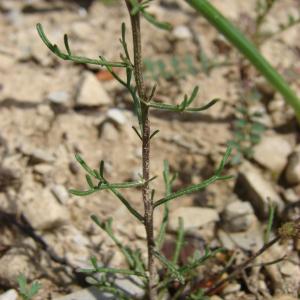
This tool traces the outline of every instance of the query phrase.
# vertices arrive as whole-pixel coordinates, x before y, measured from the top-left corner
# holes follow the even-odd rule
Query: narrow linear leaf
[[[89,186],[93,191],[94,188],[94,184],[93,183],[90,175],[86,174],[86,180]]]
[[[177,279],[181,284],[184,284],[185,281],[184,278],[178,270],[176,265],[172,262],[167,259],[166,257],[159,253],[160,252],[155,251],[154,254],[157,259],[167,268],[173,278]]]
[[[65,47],[67,51],[68,55],[72,56],[70,55],[72,55],[69,45],[68,39],[68,35],[66,33],[64,36],[64,41]]]
[[[96,191],[96,190],[81,191],[73,189],[71,189],[70,188],[69,193],[74,195],[77,196],[86,196],[90,195]]]
[[[95,174],[95,173],[86,163],[82,158],[80,155],[81,154],[76,153],[75,156],[75,157],[78,162],[87,173],[93,177],[97,178],[97,174]]]
[[[154,16],[145,11],[142,11],[142,13],[145,19],[150,23],[158,28],[165,30],[171,31],[170,30],[172,29],[172,25],[170,23],[158,21]]]
[[[177,235],[176,244],[175,250],[172,262],[175,264],[178,264],[178,262],[180,255],[182,249],[184,244],[184,224],[182,216],[181,218],[180,216],[178,220],[179,222],[179,226]]]
[[[160,130],[155,130],[150,136],[150,140],[160,132]]]

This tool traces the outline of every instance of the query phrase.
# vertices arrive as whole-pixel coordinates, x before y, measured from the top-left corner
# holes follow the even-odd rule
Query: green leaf
[[[78,162],[82,167],[85,171],[93,177],[97,178],[97,174],[90,168],[82,158],[78,152],[76,155],[75,153],[75,157]]]
[[[158,28],[165,30],[171,31],[170,30],[172,29],[172,25],[171,24],[167,22],[163,22],[159,21],[152,15],[145,11],[142,11],[142,13],[145,19],[150,23]]]
[[[71,189],[70,188],[69,193],[74,195],[77,196],[86,196],[90,195],[96,191],[96,190],[81,191],[73,189]]]
[[[69,46],[68,37],[66,33],[64,36],[64,41],[65,47],[67,51],[68,55],[70,55],[71,57],[71,54],[72,56],[71,51]]]
[[[184,284],[185,281],[184,278],[178,270],[177,265],[170,261],[164,256],[163,255],[156,251],[154,251],[154,254],[157,259],[167,268],[173,278],[177,279],[181,284]]]
[[[94,185],[90,176],[91,175],[86,174],[86,180],[89,186],[92,190],[94,189]]]
[[[176,245],[174,254],[172,262],[177,265],[180,255],[182,249],[184,244],[184,223],[182,217],[179,217],[178,219],[179,225],[176,242]]]

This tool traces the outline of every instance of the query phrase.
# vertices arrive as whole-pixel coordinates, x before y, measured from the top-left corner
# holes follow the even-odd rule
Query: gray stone
[[[101,126],[101,138],[102,138],[108,141],[115,141],[119,138],[119,134],[117,130],[114,125],[110,122],[104,122]]]
[[[91,72],[85,72],[82,78],[82,82],[77,95],[76,100],[76,105],[79,106],[99,106],[111,104],[112,102],[110,98],[105,90],[101,84]]]
[[[96,288],[95,287],[91,287],[91,288],[86,289],[75,292],[66,296],[54,299],[55,300],[110,300],[114,299],[114,297],[110,295],[102,293]]]
[[[298,149],[292,153],[288,160],[288,162],[285,174],[286,179],[289,184],[296,184],[300,183],[300,148]]]
[[[285,189],[283,193],[283,196],[286,202],[287,201],[289,203],[295,203],[299,201],[300,200],[300,196],[298,195],[297,194],[294,189],[290,188],[286,189]]]
[[[256,218],[254,214],[253,208],[249,202],[235,201],[226,206],[226,207],[223,213],[222,214],[222,218],[224,222],[224,228],[225,228],[229,231],[233,232],[237,232],[244,231],[250,228]]]
[[[263,176],[260,171],[248,162],[245,161],[241,166],[240,170],[236,184],[236,191],[239,195],[241,199],[249,201],[252,205],[255,210],[257,216],[263,219],[267,218],[270,204],[273,203],[277,206],[277,209],[280,213],[283,209],[284,205],[282,200],[276,192],[274,187],[271,182],[266,180]]]
[[[174,28],[172,33],[176,39],[181,40],[190,39],[192,36],[192,34],[189,28],[185,26],[181,25],[179,25]]]
[[[69,194],[66,188],[62,185],[55,185],[51,187],[51,190],[53,194],[61,204],[65,204],[69,198]]]
[[[288,157],[292,151],[292,146],[282,137],[278,135],[272,136],[265,136],[258,145],[254,147],[254,153],[253,157],[255,161],[269,170],[274,173],[277,178],[285,167],[287,163]]]
[[[218,213],[215,209],[198,207],[180,207],[170,213],[169,224],[169,229],[172,231],[177,231],[178,227],[178,217],[182,217],[184,224],[184,228],[187,230],[192,229],[199,228],[206,225],[210,223],[219,221],[219,217]]]
[[[22,273],[26,277],[28,281],[34,280],[39,273],[36,266],[32,260],[32,257],[34,257],[33,249],[28,247],[24,247],[18,248],[13,248],[5,253],[0,259],[0,284],[5,286],[16,287],[18,286],[17,281],[17,277]],[[36,251],[38,250],[34,249]]]
[[[68,223],[70,217],[69,212],[64,206],[58,203],[58,202],[51,192],[47,189],[41,189],[36,191],[36,193],[31,192],[26,195],[27,203],[21,209],[24,215],[33,227],[34,229],[43,230],[49,230]]]
[[[59,105],[67,105],[70,100],[70,96],[68,92],[64,91],[53,91],[55,92],[50,92],[47,97],[47,101],[48,99],[51,103]]]
[[[107,118],[114,122],[118,125],[124,125],[126,122],[126,118],[122,110],[116,108],[112,108],[107,111]]]
[[[259,222],[254,222],[254,224],[247,231],[243,232],[234,233],[228,232],[225,231],[220,229],[217,234],[220,241],[225,248],[230,250],[234,250],[237,246],[244,250],[249,251],[254,251],[260,249],[263,245],[263,231],[261,226]]]
[[[18,298],[18,294],[16,290],[12,289],[10,290],[9,290],[6,292],[0,295],[0,300],[17,300]]]
[[[51,163],[55,161],[55,158],[53,154],[45,150],[38,148],[33,147],[35,146],[27,145],[21,145],[19,148],[20,152],[24,153],[23,154],[28,156],[31,157],[33,163]]]
[[[115,285],[121,290],[134,299],[141,299],[144,297],[145,293],[144,289],[143,289],[137,285],[141,284],[141,280],[137,276],[132,276],[129,278],[116,278]],[[103,300],[116,299],[116,297],[107,293],[100,292],[96,287],[90,287],[92,288],[85,289],[71,294],[63,297],[57,298],[54,300]]]

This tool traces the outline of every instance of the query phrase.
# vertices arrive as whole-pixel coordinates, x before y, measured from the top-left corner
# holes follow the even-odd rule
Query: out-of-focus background
[[[105,160],[107,177],[114,182],[138,180],[141,169],[141,144],[131,127],[137,124],[129,95],[105,69],[62,61],[49,52],[38,36],[35,25],[41,22],[49,39],[63,48],[63,34],[67,32],[73,54],[95,58],[101,55],[110,60],[118,60],[121,49],[119,41],[121,22],[127,23],[127,41],[131,50],[130,23],[124,1],[69,0],[0,0],[0,294],[16,286],[16,278],[21,271],[30,281],[39,280],[43,286],[36,299],[52,299],[80,288],[80,281],[74,277],[70,267],[84,267],[92,254],[100,261],[115,267],[124,266],[124,259],[106,235],[93,225],[89,217],[93,213],[104,219],[113,216],[115,233],[126,243],[145,249],[145,235],[143,227],[135,221],[117,199],[107,191],[81,198],[68,195],[68,188],[86,189],[84,173],[75,162],[74,154],[79,152],[91,166],[97,167],[101,159]],[[262,246],[269,203],[274,202],[278,207],[277,223],[298,218],[300,194],[300,156],[299,129],[292,110],[287,106],[282,98],[216,30],[183,1],[152,1],[149,11],[159,19],[170,22],[173,26],[172,32],[159,30],[143,20],[142,27],[144,63],[147,88],[158,82],[156,99],[168,103],[178,103],[198,85],[200,89],[194,105],[199,106],[214,98],[222,99],[214,107],[200,114],[177,114],[155,112],[151,114],[152,128],[161,130],[153,140],[151,152],[151,173],[159,178],[153,183],[158,198],[164,191],[162,172],[164,159],[168,159],[172,172],[178,172],[174,190],[198,182],[212,175],[226,149],[227,141],[232,141],[235,146],[228,172],[236,176],[232,180],[211,185],[204,191],[174,201],[170,206],[170,223],[168,229],[170,240],[176,231],[178,217],[182,216],[193,247],[204,250],[205,245],[227,248],[241,260]],[[300,280],[299,255],[300,243],[291,241],[283,245],[277,245],[262,257],[262,261],[274,261],[286,253],[289,258],[272,267],[254,268],[241,279],[229,285],[221,297],[225,299],[269,299],[281,292],[297,296]],[[262,53],[300,95],[300,26],[296,25],[281,33],[275,34],[260,44]],[[212,0],[213,4],[249,37],[254,37],[257,1]],[[282,0],[276,2],[261,29],[266,34],[280,30],[280,24],[286,24],[290,15],[298,18],[300,2],[296,0]],[[140,190],[127,190],[126,194],[138,210],[143,210]],[[203,271],[206,276],[218,270],[218,263]],[[156,230],[163,214],[158,211],[155,220]],[[124,70],[118,69],[119,76],[124,76]],[[69,266],[61,264],[64,258]]]

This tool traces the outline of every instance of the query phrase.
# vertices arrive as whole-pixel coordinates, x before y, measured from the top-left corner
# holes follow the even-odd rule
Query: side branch
[[[47,37],[42,26],[39,22],[36,26],[38,33],[40,37],[44,43],[55,55],[64,60],[67,60],[72,61],[77,63],[90,64],[102,66],[121,67],[127,67],[127,64],[124,62],[107,62],[100,58],[98,59],[92,59],[84,57],[72,55],[71,51],[69,46],[68,37],[65,33],[64,38],[64,42],[67,53],[62,52],[56,44],[52,44]]]

